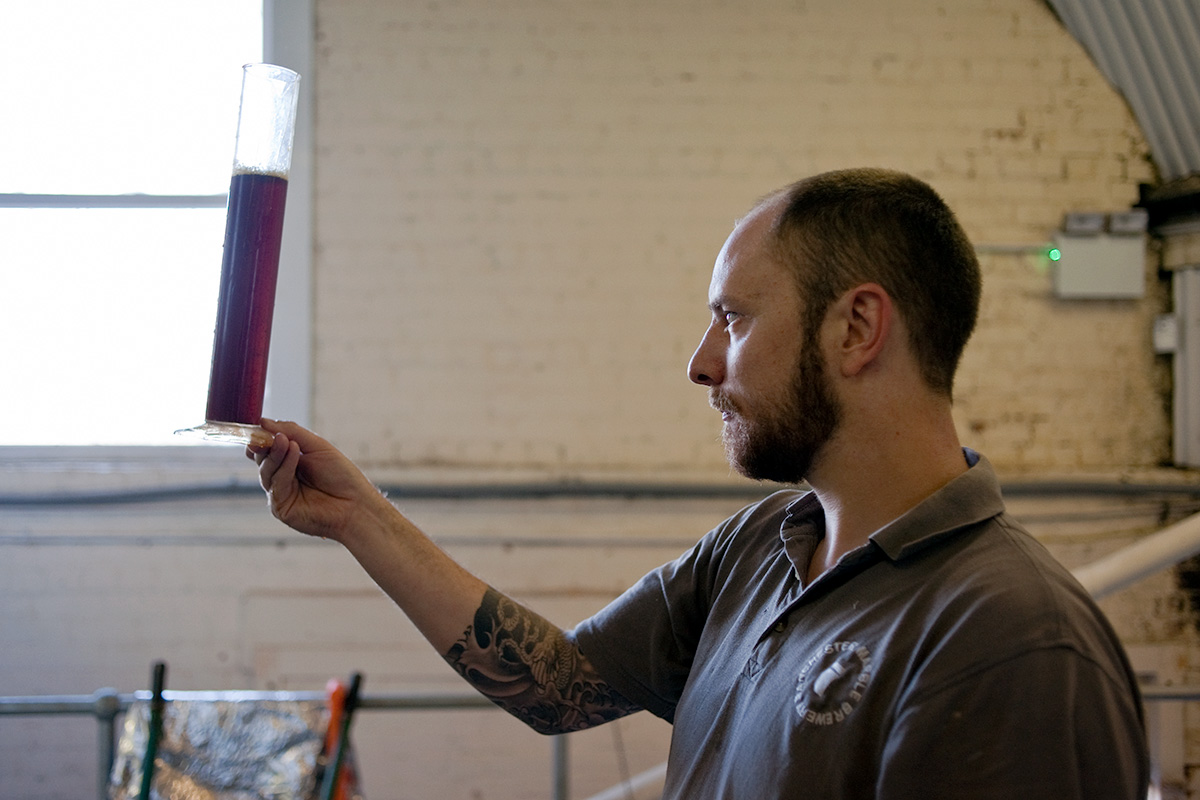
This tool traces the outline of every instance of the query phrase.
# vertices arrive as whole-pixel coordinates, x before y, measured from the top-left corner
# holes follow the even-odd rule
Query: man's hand
[[[275,436],[269,448],[247,447],[247,455],[259,465],[260,482],[266,492],[273,515],[289,526],[304,533],[342,541],[342,537],[351,527],[353,518],[369,512],[375,504],[387,502],[361,471],[343,454],[322,438],[294,423],[262,419],[262,427]]]

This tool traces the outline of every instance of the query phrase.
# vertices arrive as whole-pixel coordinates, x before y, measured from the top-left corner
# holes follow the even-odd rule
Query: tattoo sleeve
[[[470,626],[443,657],[481,693],[540,733],[553,734],[585,729],[637,711],[638,707],[621,696],[600,677],[578,648],[563,632],[540,616],[489,588]]]

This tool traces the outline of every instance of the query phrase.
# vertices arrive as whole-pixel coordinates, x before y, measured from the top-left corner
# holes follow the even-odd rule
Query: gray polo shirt
[[[578,643],[605,679],[631,700],[674,724],[664,798],[768,800],[772,798],[1044,798],[1089,800],[1144,797],[1150,776],[1136,684],[1120,644],[1106,620],[1075,579],[1005,513],[996,477],[986,460],[968,451],[969,470],[915,508],[886,526],[809,586],[803,577],[824,529],[824,514],[815,495],[781,491],[731,517],[678,559],[654,571],[574,632]]]

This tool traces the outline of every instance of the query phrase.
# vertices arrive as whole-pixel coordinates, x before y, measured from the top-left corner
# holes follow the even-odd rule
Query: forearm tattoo
[[[444,657],[462,676],[484,695],[540,733],[551,734],[582,730],[639,710],[599,677],[575,644],[545,619],[489,588],[470,626]]]

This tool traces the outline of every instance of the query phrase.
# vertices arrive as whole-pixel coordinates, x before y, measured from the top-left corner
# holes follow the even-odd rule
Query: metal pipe
[[[120,709],[120,699],[115,689],[102,688],[93,695],[93,711],[98,721],[98,765],[97,786],[99,799],[107,797],[108,785],[115,757],[115,746],[116,740],[115,721]]]
[[[49,715],[92,715],[103,718],[125,712],[135,701],[147,701],[152,697],[149,691],[120,694],[111,689],[101,689],[94,695],[0,696],[0,716]],[[358,705],[359,710],[443,710],[497,708],[492,702],[480,694],[454,693],[387,693],[363,696]],[[162,692],[166,701],[277,701],[284,702],[325,701],[326,693],[317,691],[169,691]]]
[[[510,500],[568,498],[597,498],[710,499],[727,497],[757,499],[773,490],[760,484],[718,484],[550,481],[546,482],[499,483],[384,484],[379,488],[393,500]],[[0,506],[42,507],[103,505],[166,502],[216,496],[259,496],[263,491],[258,485],[234,481],[202,484],[79,492],[62,492],[27,494],[0,494]]]
[[[1108,595],[1160,570],[1200,553],[1200,514],[1196,514],[1146,537],[1135,543],[1087,565],[1074,570],[1074,575],[1093,597],[1099,598]]]
[[[1177,685],[1179,686],[1160,686],[1142,687],[1140,691],[1143,700],[1150,702],[1191,701],[1200,701],[1200,686]]]
[[[566,734],[554,736],[552,742],[552,800],[569,800],[569,756]]]
[[[778,486],[755,483],[741,484],[565,481],[493,483],[383,484],[380,488],[392,499],[419,500],[497,500],[618,498],[629,499],[700,499],[743,498],[750,500],[764,497]],[[0,506],[44,507],[150,503],[194,499],[212,496],[258,496],[262,491],[258,485],[237,481],[83,492],[65,492],[18,494],[0,494]],[[1095,481],[1014,481],[1003,483],[1001,488],[1005,496],[1051,496],[1074,495],[1109,496],[1143,496],[1154,495],[1200,497],[1200,487],[1193,483],[1159,483],[1147,484]]]

